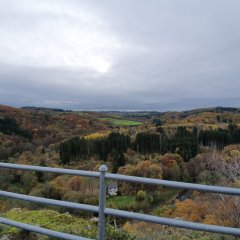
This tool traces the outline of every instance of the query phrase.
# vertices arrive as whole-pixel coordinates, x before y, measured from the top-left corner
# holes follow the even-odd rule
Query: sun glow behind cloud
[[[98,72],[102,73],[106,73],[109,69],[111,66],[111,64],[103,59],[104,58],[98,57],[91,57],[88,62],[91,67],[96,69]]]
[[[1,37],[0,46],[1,51],[0,56],[0,62],[21,66],[46,67],[62,67],[94,71],[101,73],[106,73],[111,67],[113,62],[119,51],[119,47],[113,47],[121,45],[119,40],[113,33],[108,31],[105,27],[104,19],[102,19],[96,14],[89,11],[82,6],[72,4],[68,4],[64,1],[44,1],[39,2],[26,0],[24,4],[14,1],[9,1],[10,11],[16,12],[16,24],[5,24],[5,26],[0,28],[0,33]],[[32,22],[29,28],[19,30],[17,26],[20,22],[27,25],[30,21]],[[11,4],[19,5],[19,8],[16,7],[12,8]],[[39,14],[44,16],[44,18],[38,18]],[[22,12],[25,12],[25,18],[22,17]]]

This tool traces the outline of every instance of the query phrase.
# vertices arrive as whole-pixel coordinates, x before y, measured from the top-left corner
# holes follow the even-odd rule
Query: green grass
[[[3,218],[4,217],[20,222],[39,226],[41,227],[63,232],[70,233],[87,237],[95,237],[97,234],[97,226],[87,220],[73,217],[69,214],[61,214],[57,212],[50,210],[29,211],[25,211],[21,209],[14,209],[4,214]],[[10,227],[6,227],[5,229],[1,231],[1,235],[6,234],[19,234],[21,230],[14,228]]]
[[[107,207],[109,207],[119,209],[125,209],[134,208],[136,204],[136,201],[134,196],[117,196],[115,197],[111,197],[107,199]]]
[[[162,203],[164,203],[174,200],[177,195],[181,192],[183,191],[179,189],[161,189],[163,190],[159,191],[159,196],[158,201]]]
[[[134,121],[118,118],[109,117],[105,117],[103,118],[98,118],[101,120],[110,122],[112,125],[117,126],[136,126],[143,125],[143,123],[142,122]]]
[[[87,219],[78,218],[70,215],[69,213],[61,214],[55,211],[51,210],[25,211],[21,209],[13,209],[2,215],[3,217],[20,222],[25,223],[31,224],[37,226],[58,231],[93,239],[97,239],[97,231],[98,233],[97,223],[92,222]],[[133,239],[130,235],[121,229],[115,229],[107,223],[106,230],[106,239],[111,240],[119,240],[124,239],[128,240]],[[24,235],[29,234],[25,231],[12,227],[0,225],[0,236],[9,235],[13,238],[10,239],[26,239]],[[32,237],[36,236],[34,239],[38,240],[53,239],[45,236],[37,235],[31,233]]]
[[[74,112],[76,115],[86,117],[90,116],[91,115],[87,112],[79,112],[78,111]]]

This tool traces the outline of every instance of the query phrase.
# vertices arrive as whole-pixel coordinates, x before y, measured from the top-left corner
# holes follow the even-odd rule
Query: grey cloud
[[[240,33],[239,28],[240,16],[238,12],[240,5],[239,0],[214,0],[210,1],[204,0],[137,1],[133,0],[109,1],[79,1],[73,0],[49,1],[43,0],[39,2],[28,0],[18,1],[0,1],[0,103],[17,106],[32,105],[50,107],[61,107],[70,109],[139,110],[170,110],[212,106],[239,106],[240,99],[239,95],[240,85],[239,76],[240,70]]]

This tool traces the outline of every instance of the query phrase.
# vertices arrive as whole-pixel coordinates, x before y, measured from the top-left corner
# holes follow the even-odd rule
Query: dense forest
[[[8,135],[19,135],[30,140],[31,140],[33,135],[31,131],[23,129],[21,129],[14,118],[4,117],[6,118],[0,119],[0,131],[5,134]]]
[[[217,149],[222,149],[227,145],[240,143],[240,129],[238,129],[236,124],[229,124],[227,129],[223,129],[219,128],[214,130],[199,130],[195,127],[189,132],[186,127],[178,127],[176,133],[172,136],[168,137],[160,127],[158,127],[156,133],[142,132],[137,133],[133,142],[130,141],[130,136],[118,133],[111,133],[108,137],[91,140],[87,140],[84,138],[75,137],[60,144],[60,163],[64,164],[68,163],[72,160],[87,159],[93,156],[97,157],[97,159],[106,161],[108,154],[115,150],[119,153],[124,153],[130,148],[138,153],[145,154],[175,152],[180,154],[186,162],[187,161],[196,156],[200,147],[205,146]]]
[[[94,156],[101,160],[107,160],[109,154],[114,156],[113,161],[114,168],[114,172],[121,166],[125,165],[124,157],[123,153],[126,152],[130,145],[130,137],[126,135],[112,132],[106,138],[86,140],[84,137],[80,138],[81,137],[75,137],[65,142],[61,143],[59,148],[60,154],[60,164],[65,164],[70,163],[70,160],[80,161],[78,160],[82,159],[88,159]]]

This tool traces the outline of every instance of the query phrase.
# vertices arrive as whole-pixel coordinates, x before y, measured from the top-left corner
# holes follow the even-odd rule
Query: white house
[[[107,186],[107,192],[109,196],[117,196],[118,189],[117,184],[113,183],[109,184]]]

